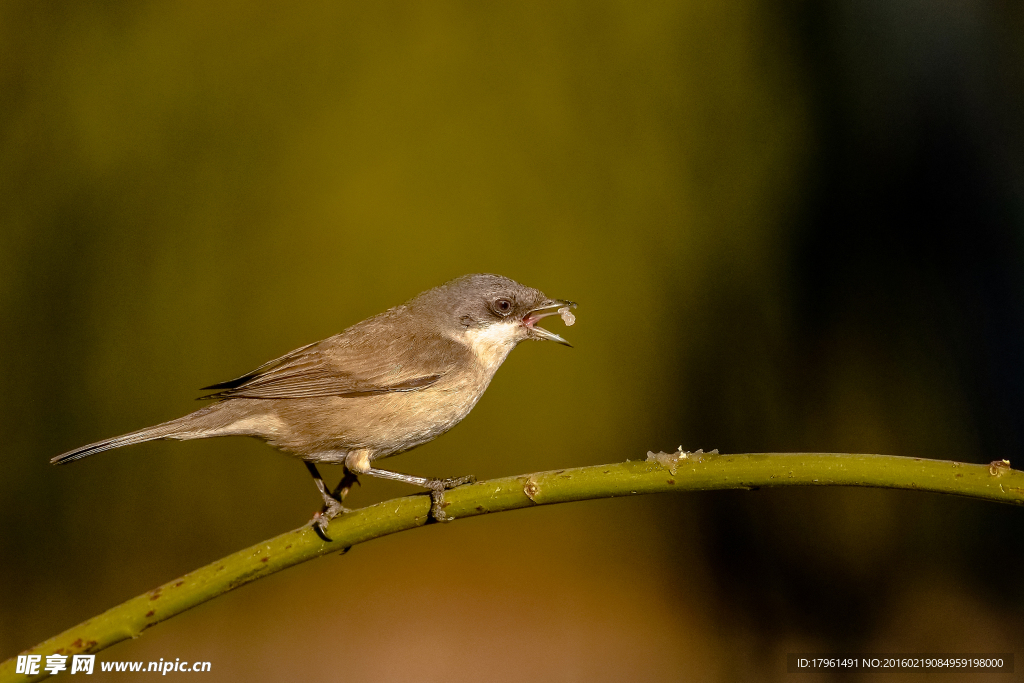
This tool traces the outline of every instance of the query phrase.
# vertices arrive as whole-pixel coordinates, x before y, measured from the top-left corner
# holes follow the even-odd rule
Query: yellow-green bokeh
[[[5,471],[0,483],[4,521],[0,658],[196,566],[305,522],[319,498],[300,464],[246,439],[147,444],[55,469],[46,460],[69,448],[178,416],[194,408],[195,389],[239,374],[466,272],[495,272],[580,303],[577,326],[565,332],[575,349],[529,343],[513,353],[472,415],[450,434],[388,464],[416,474],[495,476],[641,457],[650,449],[688,448],[857,450],[971,459],[978,454],[963,407],[935,361],[879,375],[870,347],[839,333],[816,351],[831,370],[819,385],[786,386],[779,359],[794,355],[788,252],[804,199],[815,183],[807,166],[817,137],[807,65],[797,59],[784,14],[756,3],[458,3],[10,3],[1,10],[0,299]],[[388,539],[275,576],[169,622],[103,657],[210,659],[220,681],[338,676],[360,680],[578,680],[745,678],[778,653],[819,644],[802,629],[750,623],[720,599],[695,512],[709,497],[684,500],[609,501],[484,518]],[[799,519],[792,552],[821,571],[876,576],[897,542],[900,516],[912,502],[886,494],[844,491],[780,493],[762,503]],[[939,568],[869,629],[882,652],[898,619],[934,621],[922,604],[944,595],[991,637],[976,648],[998,648],[1006,617],[955,587],[954,568]],[[358,505],[409,492],[401,486],[370,480],[352,495]],[[729,432],[710,432],[727,443],[693,442],[703,427],[681,416],[712,413]],[[910,435],[893,432],[890,410],[906,418]],[[490,605],[511,616],[495,624]]]

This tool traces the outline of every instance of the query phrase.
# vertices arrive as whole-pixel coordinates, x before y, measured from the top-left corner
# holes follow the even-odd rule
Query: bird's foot
[[[433,519],[438,522],[445,522],[455,518],[448,517],[443,508],[447,505],[444,499],[444,491],[466,484],[475,483],[476,479],[474,475],[468,475],[463,477],[444,479],[437,479],[429,480],[426,485],[431,493],[431,503],[430,514]]]
[[[312,527],[319,537],[326,542],[332,542],[332,539],[327,535],[326,530],[328,523],[334,518],[342,514],[350,512],[350,510],[342,506],[340,502],[333,498],[328,498],[325,502],[323,509],[317,512],[313,517],[310,523]]]

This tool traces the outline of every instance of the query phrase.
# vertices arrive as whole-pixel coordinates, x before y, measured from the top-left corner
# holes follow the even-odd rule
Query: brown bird
[[[540,319],[561,312],[568,325],[575,319],[567,310],[576,307],[575,302],[548,298],[541,292],[495,274],[472,274],[452,280],[322,341],[303,346],[236,379],[203,388],[216,392],[203,397],[217,402],[177,419],[79,448],[54,457],[50,463],[63,464],[106,450],[158,439],[182,440],[226,436],[252,436],[305,461],[325,504],[311,522],[324,539],[327,521],[345,511],[341,502],[360,474],[400,481],[430,489],[432,496],[431,516],[444,522],[443,492],[474,478],[429,479],[376,468],[376,461],[426,443],[452,428],[470,412],[511,350],[524,339],[549,340],[569,345],[563,338],[536,325]],[[334,490],[329,493],[315,465],[321,463],[344,464],[345,475]]]

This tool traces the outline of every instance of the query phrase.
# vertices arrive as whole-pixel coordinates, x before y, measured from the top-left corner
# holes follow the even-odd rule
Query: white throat
[[[493,373],[521,339],[521,322],[516,320],[495,323],[481,328],[470,328],[460,335],[460,341],[468,345],[474,355],[483,367]]]

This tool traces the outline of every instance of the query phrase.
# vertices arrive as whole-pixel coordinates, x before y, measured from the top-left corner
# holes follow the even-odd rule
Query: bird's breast
[[[519,340],[517,322],[505,322],[468,330],[453,338],[470,351],[436,382],[424,388],[358,397],[330,397],[276,402],[276,411],[286,426],[271,441],[280,448],[306,456],[318,451],[345,452],[358,449],[371,450],[373,460],[408,450],[429,441],[452,428],[470,412],[484,393],[495,373]],[[296,433],[305,436],[301,443],[291,443]]]

